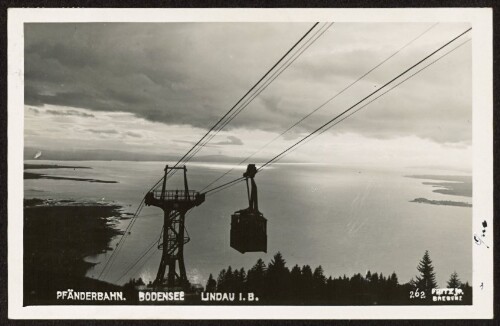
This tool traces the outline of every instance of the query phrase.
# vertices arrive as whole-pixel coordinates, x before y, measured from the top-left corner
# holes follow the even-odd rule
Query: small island
[[[108,180],[104,180],[87,178],[67,177],[59,176],[55,176],[36,173],[30,172],[24,172],[24,178],[25,180],[32,179],[42,179],[61,180],[78,181],[96,183],[119,183],[116,181]]]
[[[77,166],[68,166],[49,164],[34,164],[26,163],[24,164],[24,168],[25,170],[32,169],[78,169],[91,169],[91,167]]]
[[[417,198],[409,202],[423,203],[435,205],[458,206],[456,207],[472,207],[472,204],[464,202],[450,201],[444,200],[446,201],[440,200],[431,200],[424,198]]]
[[[422,184],[434,188],[433,192],[446,195],[466,197],[472,197],[472,176],[441,175],[409,175],[405,177],[428,180],[434,180],[422,182]],[[440,205],[460,207],[472,207],[472,203],[446,200],[432,200],[425,198],[415,198],[409,202],[422,203],[436,205]]]
[[[85,178],[62,176],[57,176],[38,173],[32,172],[26,172],[26,170],[41,169],[91,169],[90,167],[80,166],[71,166],[39,164],[32,164],[24,163],[24,180],[33,179],[40,179],[61,180],[76,181],[96,183],[119,183],[116,181],[108,180],[104,180],[89,178]]]
[[[424,185],[427,185],[438,189],[434,189],[433,192],[448,195],[468,197],[472,197],[472,176],[441,175],[410,175],[406,177],[419,179],[434,180],[430,181],[423,182]]]

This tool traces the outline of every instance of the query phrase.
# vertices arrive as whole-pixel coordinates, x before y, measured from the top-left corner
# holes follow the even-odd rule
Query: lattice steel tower
[[[153,285],[157,286],[178,287],[186,288],[189,284],[186,274],[183,252],[184,245],[191,240],[185,234],[185,215],[188,210],[203,203],[205,199],[205,195],[188,189],[187,170],[185,166],[181,167],[173,167],[169,168],[168,165],[164,168],[165,173],[161,190],[154,190],[146,195],[144,204],[158,207],[162,209],[164,213],[163,240],[158,248],[163,250],[160,265]],[[184,190],[166,190],[166,185],[168,172],[174,169],[184,171]],[[165,271],[168,266],[168,272],[166,282],[165,281]],[[178,265],[178,272],[176,268]]]

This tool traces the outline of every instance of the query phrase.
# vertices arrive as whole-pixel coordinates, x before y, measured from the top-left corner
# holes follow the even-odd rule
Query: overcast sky
[[[97,24],[93,23],[59,24],[25,24],[25,147],[47,150],[73,151],[86,150],[114,150],[182,155],[311,27],[313,23],[233,23]],[[412,79],[293,153],[287,158],[296,161],[329,162],[333,163],[414,166],[446,166],[452,168],[471,169],[471,122],[472,116],[471,49],[468,43]],[[373,23],[336,23],[281,75],[212,141],[199,155],[220,155],[246,157],[431,26],[427,23],[403,24]],[[438,24],[375,71],[257,155],[257,161],[268,159],[336,114],[344,110],[441,45],[468,28],[467,24]]]

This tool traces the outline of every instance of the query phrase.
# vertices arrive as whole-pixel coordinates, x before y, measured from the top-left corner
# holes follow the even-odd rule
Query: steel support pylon
[[[185,236],[185,230],[184,226],[185,220],[185,212],[173,210],[164,210],[163,242],[159,247],[163,250],[159,268],[154,283],[156,285],[165,285],[170,288],[175,287],[185,287],[189,285],[187,278],[183,252],[184,244],[188,242],[189,238]],[[166,285],[165,282],[165,272],[167,272]]]
[[[165,173],[161,190],[155,190],[147,194],[145,198],[145,204],[155,206],[161,208],[164,214],[164,218],[162,240],[158,248],[163,250],[160,263],[156,277],[153,285],[157,287],[165,287],[169,288],[180,287],[185,289],[189,287],[184,260],[184,246],[189,240],[185,230],[185,217],[188,210],[203,203],[205,199],[205,195],[188,189],[187,175],[187,171],[186,167],[175,167],[169,168],[167,164],[165,168]],[[168,172],[174,170],[184,170],[184,190],[166,190],[166,184]]]

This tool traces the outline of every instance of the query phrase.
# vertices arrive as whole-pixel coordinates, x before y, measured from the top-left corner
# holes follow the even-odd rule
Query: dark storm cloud
[[[99,134],[118,134],[118,131],[113,129],[87,129],[87,131],[92,133]]]
[[[91,24],[25,24],[25,104],[35,106],[48,104],[102,111],[115,111],[130,112],[141,118],[167,124],[183,124],[206,129],[215,123],[307,29],[311,24],[113,24],[95,23]],[[284,130],[392,52],[392,41],[400,32],[389,24],[367,25],[360,29],[335,27],[327,33],[298,60],[270,88],[265,90],[252,104],[227,126],[226,130],[241,128],[274,131]],[[449,96],[450,83],[463,79],[463,75],[457,75],[455,66],[441,72],[447,79],[438,74],[431,75],[415,88],[419,91],[437,89],[447,96],[447,101],[439,100],[439,93],[434,93],[436,100],[405,94],[411,101],[403,97],[394,97],[392,103],[385,102],[384,109],[344,124],[343,131],[355,132],[378,138],[414,135],[444,143],[470,141],[470,132],[464,129],[470,127],[470,86],[467,82],[456,92],[468,94],[454,98]],[[331,113],[319,112],[286,135],[289,139],[314,128],[331,117]],[[405,65],[383,71],[384,75],[371,74],[367,80],[370,88]],[[426,51],[418,48],[401,54],[401,61],[418,58]],[[446,126],[434,116],[438,110],[446,117]],[[354,99],[366,94],[364,90],[345,95]],[[228,139],[219,145],[239,145],[236,139]],[[346,108],[350,101],[338,101],[337,108]],[[462,66],[470,65],[470,57],[466,55]],[[423,30],[419,26],[411,35]]]
[[[189,74],[183,71],[185,67],[178,66],[182,61],[177,57],[178,44],[163,40],[163,48],[157,48],[154,37],[148,38],[142,43],[141,38],[150,31],[155,32],[149,26],[143,26],[136,35],[128,33],[129,27],[106,26],[102,24],[80,25],[64,25],[66,26],[43,25],[26,25],[26,49],[25,72],[26,79],[25,96],[26,104],[35,105],[49,104],[105,111],[122,111],[134,113],[138,116],[154,121],[178,124],[190,124],[206,127],[206,120],[216,119],[214,95],[204,93],[204,86],[194,79],[191,83]],[[193,98],[193,106],[186,98]]]
[[[224,28],[215,23],[209,28],[197,30],[192,26],[180,24],[157,25],[145,24],[134,27],[124,24],[61,24],[53,25],[27,24],[26,29],[26,54],[25,66],[26,84],[25,95],[27,104],[34,105],[51,104],[86,108],[94,110],[131,112],[148,120],[174,124],[188,124],[205,128],[216,121],[220,116],[255,79],[259,72],[247,73],[249,66],[247,62],[227,62],[228,52],[246,52],[251,45],[238,49],[238,45],[223,41],[221,32]],[[223,47],[213,53],[204,50],[212,45],[206,42],[222,43]],[[228,77],[236,76],[243,71],[245,76],[242,80],[228,81]],[[258,66],[262,70],[273,60],[274,56]],[[209,35],[213,40],[207,39],[199,33]],[[285,47],[277,47],[277,54]]]
[[[81,112],[74,110],[46,110],[45,112],[53,115],[68,116],[72,116],[87,117],[91,118],[95,117],[94,115],[89,113]]]
[[[227,140],[216,142],[212,142],[205,145],[205,146],[210,147],[212,147],[220,145],[242,145],[244,144],[242,140],[235,136],[227,136]],[[182,140],[175,140],[175,142],[182,143],[186,143],[191,145],[195,145],[197,142]]]
[[[125,133],[128,136],[135,138],[142,138],[142,135],[138,133],[129,131]]]

